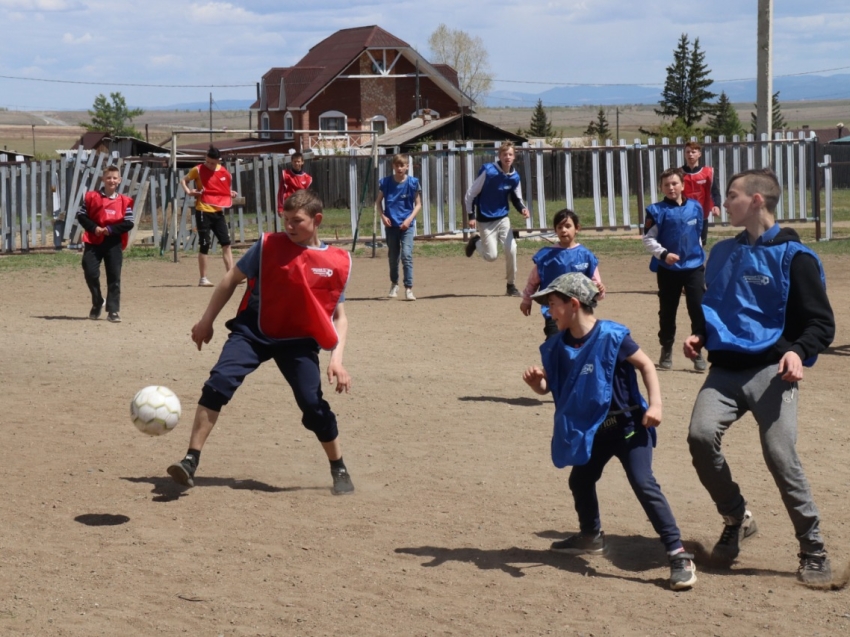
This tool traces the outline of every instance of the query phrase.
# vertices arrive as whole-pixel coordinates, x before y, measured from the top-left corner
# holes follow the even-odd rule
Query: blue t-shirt
[[[391,175],[380,180],[379,188],[384,198],[384,214],[390,218],[393,227],[399,227],[410,215],[414,208],[417,194],[421,191],[419,180],[414,177],[407,175],[402,182],[396,182],[395,178]],[[415,225],[415,219],[411,226]]]
[[[259,284],[257,280],[255,285],[246,292],[249,296],[246,308],[225,324],[228,329],[249,336],[258,343],[269,345],[282,342],[278,339],[273,339],[266,336],[259,330],[258,322],[259,314]],[[260,258],[261,254],[262,236],[239,260],[235,266],[250,280],[259,278],[261,266]],[[304,246],[310,249],[326,249],[328,245],[321,241],[319,246]],[[345,291],[343,291],[337,304],[342,304],[345,300]]]

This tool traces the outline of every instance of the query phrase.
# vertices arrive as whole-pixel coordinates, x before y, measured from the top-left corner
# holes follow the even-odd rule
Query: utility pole
[[[758,0],[757,35],[757,113],[756,132],[759,139],[762,133],[766,134],[768,141],[772,136],[772,98],[773,94],[772,85],[772,36],[773,0]]]
[[[33,153],[33,157],[35,160],[36,151],[35,130],[35,124],[32,124],[32,137]]]
[[[620,137],[619,126],[619,107],[616,107],[616,138],[618,144],[619,142]]]
[[[420,106],[420,81],[419,62],[417,58],[416,65],[415,98],[416,117],[422,117]]]
[[[212,112],[213,102],[212,93],[210,93],[209,102],[209,119],[210,139],[210,143],[212,146],[213,138],[213,132],[212,134],[213,126],[213,117]]]

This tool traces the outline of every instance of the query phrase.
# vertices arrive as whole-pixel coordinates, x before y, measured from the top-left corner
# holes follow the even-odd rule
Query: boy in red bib
[[[277,211],[279,215],[284,211],[284,201],[298,190],[305,190],[309,188],[312,183],[312,177],[303,171],[304,161],[302,153],[296,152],[291,157],[290,167],[283,170],[281,175],[281,179],[277,197]]]
[[[338,393],[350,391],[351,379],[342,362],[348,324],[344,309],[344,294],[351,268],[349,252],[322,243],[318,238],[318,228],[322,220],[322,203],[314,193],[303,190],[286,199],[283,214],[285,232],[265,234],[224,277],[213,293],[204,315],[192,329],[192,339],[199,349],[213,338],[213,323],[240,283],[248,278],[248,286],[236,316],[225,324],[230,333],[219,358],[203,388],[196,412],[188,450],[184,459],[170,466],[167,471],[178,484],[192,487],[202,447],[214,427],[222,407],[227,404],[246,376],[272,358],[291,387],[303,415],[301,423],[315,434],[329,459],[335,495],[351,493],[354,487],[342,458],[336,418],[322,394],[318,353],[320,348],[332,351],[326,375]]]
[[[220,151],[211,145],[203,163],[193,168],[181,181],[181,185],[187,195],[196,198],[195,217],[199,241],[199,253],[198,260],[200,277],[199,286],[210,287],[214,285],[206,276],[209,249],[211,245],[210,232],[214,234],[222,249],[222,254],[226,270],[230,271],[233,267],[231,243],[223,210],[232,206],[232,198],[239,194],[231,188],[231,175],[219,162],[221,155]],[[189,187],[189,182],[194,183],[193,187]]]
[[[683,173],[685,198],[696,200],[702,208],[704,219],[701,236],[702,244],[706,246],[708,228],[708,224],[712,216],[720,215],[720,207],[721,200],[719,186],[715,178],[713,167],[699,165],[702,154],[700,142],[690,141],[685,144],[684,151],[686,163],[681,169]]]
[[[121,180],[119,168],[111,164],[103,172],[101,190],[87,192],[82,206],[76,216],[78,224],[84,229],[82,239],[85,246],[82,258],[82,266],[86,282],[91,293],[92,305],[88,319],[98,319],[105,305],[109,322],[120,323],[120,281],[123,258],[122,252],[127,246],[129,232],[134,226],[133,200],[116,192]],[[107,297],[104,302],[100,285],[100,263],[104,261],[107,283]]]

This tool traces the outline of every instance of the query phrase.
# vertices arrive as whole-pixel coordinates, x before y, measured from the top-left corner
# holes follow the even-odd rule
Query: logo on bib
[[[592,374],[594,370],[594,365],[591,363],[589,363],[584,365],[581,371],[580,375],[591,374]]]
[[[768,285],[770,282],[770,278],[765,275],[744,275],[743,277],[744,281],[750,284],[757,285]]]
[[[330,278],[333,274],[333,270],[329,268],[312,268],[312,271],[315,275],[326,278]]]
[[[696,225],[697,224],[697,220],[695,219],[691,219],[693,220],[688,221],[687,225],[692,226]]]

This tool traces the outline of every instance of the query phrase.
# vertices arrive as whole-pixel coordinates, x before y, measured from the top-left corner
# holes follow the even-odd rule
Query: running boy
[[[604,298],[605,290],[598,269],[598,260],[592,252],[577,242],[576,236],[580,228],[578,217],[572,210],[562,209],[555,214],[553,222],[559,241],[558,246],[545,247],[538,251],[533,258],[535,266],[530,272],[526,286],[523,292],[523,300],[520,305],[520,310],[527,317],[531,312],[531,296],[539,289],[544,289],[557,277],[568,272],[580,272],[591,278],[599,290],[600,300]],[[547,338],[557,333],[559,329],[551,316],[547,305],[542,305],[541,309],[545,320],[544,333]]]
[[[726,524],[711,556],[718,562],[731,563],[738,556],[741,543],[758,531],[738,484],[734,482],[719,443],[729,426],[750,410],[759,428],[762,454],[778,488],[800,544],[798,579],[807,584],[825,584],[831,582],[831,569],[819,527],[820,517],[796,451],[798,390],[804,367],[814,365],[817,354],[825,350],[833,340],[836,322],[826,293],[823,269],[818,257],[800,242],[796,231],[776,225],[774,213],[782,191],[776,177],[770,170],[750,170],[732,176],[727,189],[725,205],[732,226],[745,229],[738,236],[717,243],[711,251],[706,269],[707,288],[702,307],[705,313],[704,329],[685,339],[684,354],[692,359],[706,346],[711,369],[697,397],[691,417],[688,440],[695,470]]]
[[[713,168],[708,166],[700,166],[699,162],[702,155],[701,146],[697,141],[690,141],[685,144],[684,152],[686,164],[682,166],[684,189],[684,197],[695,200],[702,206],[704,221],[701,235],[702,245],[706,245],[709,221],[711,216],[720,214],[720,207],[721,200],[719,186],[715,179]]]
[[[102,172],[102,186],[99,190],[86,192],[82,205],[75,218],[84,231],[82,238],[84,245],[82,264],[85,280],[91,294],[92,305],[88,318],[94,320],[100,318],[104,305],[107,311],[107,320],[113,323],[120,323],[120,288],[123,252],[128,242],[128,233],[134,226],[133,199],[117,193],[121,180],[119,168],[111,164]],[[100,263],[104,261],[107,283],[107,299],[103,299],[100,283]]]
[[[469,227],[478,229],[479,233],[472,236],[466,246],[466,256],[471,257],[477,250],[486,261],[493,262],[498,258],[498,244],[502,243],[506,261],[507,295],[517,297],[522,296],[515,284],[516,270],[516,244],[514,235],[511,230],[508,205],[509,200],[525,219],[529,217],[529,211],[522,198],[520,177],[514,168],[515,150],[512,142],[504,142],[499,149],[499,159],[495,162],[486,164],[480,169],[476,179],[469,188],[465,197],[465,205],[469,219]]]
[[[177,483],[192,487],[201,451],[220,414],[246,376],[272,358],[291,387],[303,415],[302,424],[316,435],[330,462],[334,494],[348,494],[354,489],[340,449],[336,417],[323,397],[318,355],[319,349],[332,350],[326,376],[337,392],[350,391],[351,379],[342,362],[348,326],[344,306],[344,291],[349,277],[351,262],[349,252],[319,242],[318,229],[322,219],[322,203],[314,193],[303,190],[286,199],[283,215],[285,232],[265,234],[224,277],[213,293],[204,315],[192,329],[192,339],[199,349],[212,339],[214,321],[240,283],[247,278],[249,283],[236,317],[225,323],[230,333],[219,358],[203,388],[196,412],[188,450],[184,459],[170,466],[167,471]]]
[[[209,250],[211,246],[210,231],[214,234],[222,249],[222,254],[225,267],[228,272],[234,267],[230,239],[223,209],[232,206],[232,198],[239,194],[231,189],[231,176],[224,166],[220,165],[221,152],[211,145],[203,163],[193,168],[181,181],[181,185],[186,194],[196,198],[195,217],[199,241],[199,252],[198,261],[200,277],[199,286],[211,288],[214,284],[206,277]],[[188,182],[193,182],[194,186],[190,187]]]
[[[282,213],[284,209],[284,201],[298,190],[308,189],[312,183],[312,177],[303,170],[304,162],[303,153],[297,152],[291,155],[290,162],[290,166],[282,171],[280,183],[277,198],[277,210],[278,214]]]
[[[375,205],[385,227],[386,240],[388,248],[389,270],[391,285],[388,298],[398,297],[398,266],[400,258],[403,265],[403,280],[406,301],[416,301],[413,291],[413,243],[416,230],[415,219],[421,208],[421,188],[418,180],[408,175],[408,160],[406,155],[397,154],[392,158],[393,175],[381,179]]]
[[[660,386],[654,366],[630,336],[628,328],[615,322],[596,319],[593,312],[598,296],[597,286],[582,273],[568,273],[559,277],[531,298],[547,305],[561,332],[540,346],[543,367],[529,367],[523,375],[524,381],[538,394],[552,392],[555,403],[555,418],[551,449],[552,458],[556,468],[573,465],[569,480],[581,532],[551,544],[551,550],[571,554],[599,554],[606,550],[595,487],[608,461],[615,456],[619,459],[635,494],[665,547],[670,563],[670,587],[675,590],[691,588],[697,580],[692,555],[685,552],[672,511],[652,473],[652,455],[662,414]],[[644,401],[637,384],[636,367],[640,372],[649,397],[649,405]]]
[[[698,333],[703,319],[700,307],[704,291],[704,266],[705,256],[700,239],[703,222],[703,213],[699,204],[683,195],[682,171],[677,168],[669,168],[660,175],[661,189],[665,196],[661,202],[654,203],[647,208],[643,241],[645,246],[653,256],[650,263],[650,270],[656,272],[659,302],[659,336],[661,351],[658,367],[665,370],[672,369],[672,352],[676,331],[676,316],[683,288],[693,333]],[[704,372],[706,368],[705,360],[698,355],[693,361],[695,371]]]

